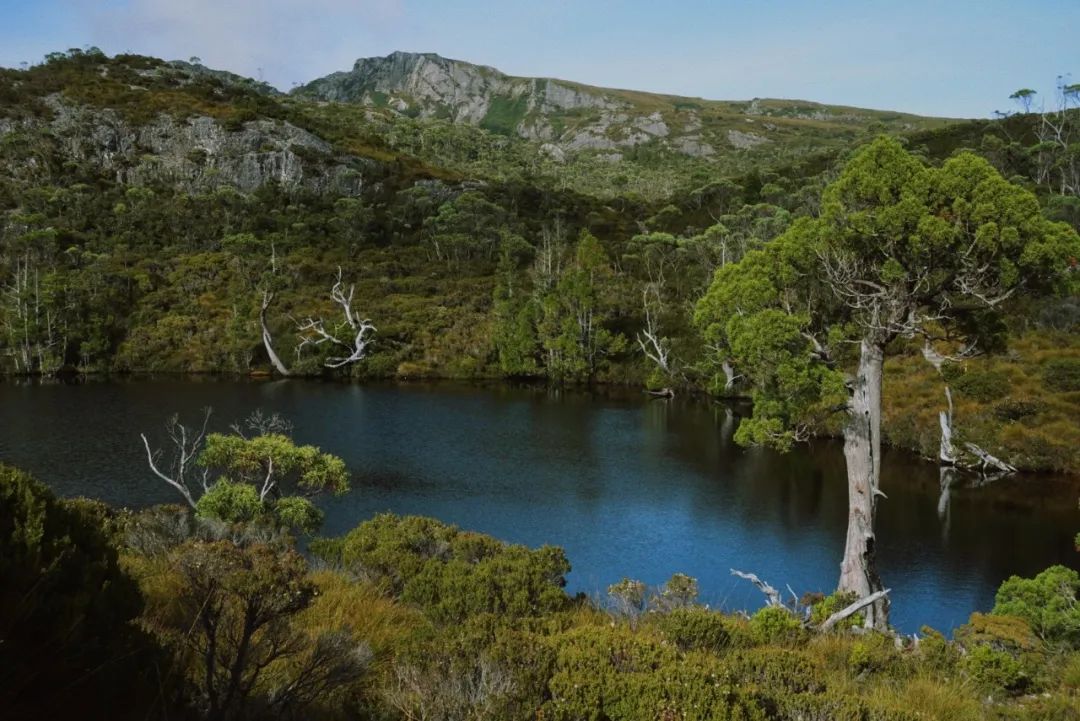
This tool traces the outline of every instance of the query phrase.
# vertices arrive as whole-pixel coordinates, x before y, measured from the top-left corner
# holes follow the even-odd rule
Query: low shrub
[[[774,606],[767,606],[760,609],[751,616],[750,623],[751,629],[758,642],[765,644],[771,643],[782,644],[796,642],[805,636],[805,632],[799,619],[782,607]]]
[[[952,389],[960,395],[982,402],[990,402],[998,400],[1008,395],[1011,389],[1010,380],[1007,373],[995,370],[979,371],[972,370],[954,377],[951,381]]]
[[[1057,358],[1047,361],[1044,365],[1042,371],[1042,379],[1045,387],[1056,392],[1069,392],[1080,391],[1080,358]]]
[[[895,672],[902,663],[902,658],[893,638],[879,633],[868,633],[857,640],[852,646],[848,659],[849,669],[856,674]]]
[[[1029,680],[1019,660],[1008,653],[985,645],[979,645],[968,651],[962,662],[963,669],[972,680],[988,692],[1015,694],[1021,692],[1027,687]]]
[[[540,615],[566,608],[570,600],[563,589],[570,567],[562,550],[553,546],[533,550],[522,546],[505,544],[487,535],[462,531],[433,519],[382,514],[362,524],[345,536],[341,545],[321,541],[312,548],[326,560],[333,561],[370,580],[402,600],[420,605],[438,622],[457,623],[479,613],[497,613],[509,618]]]
[[[543,718],[565,721],[612,719],[650,721],[654,719],[686,719],[690,721],[713,721],[765,719],[761,709],[743,693],[737,690],[731,674],[713,657],[699,653],[680,654],[675,647],[648,633],[632,631],[624,626],[576,628],[552,640],[558,650],[549,686],[550,699],[541,710]]]
[[[656,624],[661,633],[682,651],[697,650],[718,653],[728,648],[731,642],[731,636],[728,630],[728,623],[722,614],[699,607],[686,607],[677,609],[658,617]]]

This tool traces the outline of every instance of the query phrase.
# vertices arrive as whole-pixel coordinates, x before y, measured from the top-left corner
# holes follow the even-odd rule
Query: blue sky
[[[936,0],[721,1],[557,0],[526,2],[487,0],[102,0],[0,0],[0,65],[15,67],[24,61],[35,63],[51,50],[97,45],[110,54],[130,51],[172,59],[199,56],[208,65],[263,78],[282,89],[352,65],[357,57],[383,55],[395,50],[426,51],[493,66],[511,74],[553,76],[595,84],[722,99],[781,97],[957,117],[987,116],[1010,105],[1007,96],[1019,87],[1034,87],[1049,103],[1057,74],[1069,73],[1080,80],[1080,0]]]

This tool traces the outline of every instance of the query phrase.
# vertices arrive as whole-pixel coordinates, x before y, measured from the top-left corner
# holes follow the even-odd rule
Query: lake
[[[786,455],[739,447],[731,440],[738,411],[703,399],[650,400],[634,391],[595,393],[524,387],[448,384],[363,385],[310,381],[261,381],[174,378],[94,381],[79,384],[0,382],[0,461],[26,468],[63,496],[83,495],[134,508],[180,498],[148,472],[140,431],[161,443],[164,420],[173,413],[194,424],[205,406],[214,407],[212,426],[220,431],[257,409],[282,413],[295,424],[295,438],[343,457],[354,474],[352,491],[343,497],[322,499],[327,534],[341,534],[380,511],[427,515],[515,543],[562,545],[573,567],[568,588],[595,595],[625,575],[658,585],[676,571],[699,578],[702,602],[729,609],[759,607],[763,598],[750,584],[729,575],[732,568],[754,572],[779,588],[828,592],[836,583],[846,526],[846,485],[840,444],[822,440]],[[942,493],[937,466],[895,450],[884,457],[878,534],[879,566],[885,585],[893,590],[892,623],[909,634],[925,624],[947,631],[964,622],[972,610],[989,610],[999,583],[1012,574],[1030,575],[1054,563],[1079,566],[1072,539],[1080,528],[1077,479],[1027,475],[978,487],[967,485]]]

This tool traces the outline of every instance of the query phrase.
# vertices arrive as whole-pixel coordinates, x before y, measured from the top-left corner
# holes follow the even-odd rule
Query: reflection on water
[[[625,575],[657,585],[677,570],[698,577],[704,602],[731,607],[756,607],[762,599],[750,585],[730,576],[731,567],[755,572],[779,588],[789,585],[797,591],[827,590],[835,583],[845,530],[847,502],[842,453],[836,443],[820,441],[786,455],[736,446],[732,441],[738,410],[695,400],[650,401],[635,393],[592,394],[501,386],[486,388],[450,384],[365,386],[297,381],[261,382],[171,379],[65,385],[0,383],[0,460],[26,467],[63,495],[86,495],[132,506],[178,500],[146,471],[138,433],[157,432],[172,411],[194,421],[201,407],[213,405],[218,430],[258,408],[281,412],[294,421],[297,438],[342,456],[354,472],[353,490],[346,497],[324,500],[327,533],[342,533],[379,511],[426,514],[514,542],[563,545],[572,563],[571,588],[595,594]],[[996,586],[1011,574],[1031,574],[1055,562],[1078,565],[1071,539],[1080,528],[1076,483],[1063,478],[1012,478],[974,489],[967,480],[897,451],[884,458],[878,539],[882,577],[894,591],[893,622],[909,633],[925,623],[946,630],[964,622],[971,611],[991,607]]]

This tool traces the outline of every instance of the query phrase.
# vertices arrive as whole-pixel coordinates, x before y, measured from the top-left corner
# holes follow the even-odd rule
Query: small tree
[[[187,428],[174,415],[165,426],[174,450],[168,463],[161,463],[161,453],[153,451],[145,434],[141,434],[151,471],[176,490],[199,515],[228,522],[268,521],[305,532],[314,532],[321,525],[322,514],[311,502],[310,497],[323,492],[341,494],[349,490],[349,474],[342,460],[315,447],[297,445],[289,436],[292,427],[278,415],[265,416],[258,411],[247,419],[245,428],[234,424],[231,433],[207,433],[210,412],[207,408],[201,428]]]
[[[874,524],[880,488],[882,372],[886,351],[894,339],[919,335],[931,340],[941,331],[971,336],[986,325],[970,322],[973,314],[995,313],[1019,290],[1034,292],[1053,287],[1080,254],[1080,237],[1066,225],[1045,220],[1035,195],[1004,180],[987,162],[970,153],[959,154],[939,168],[928,168],[893,139],[881,138],[859,151],[824,193],[821,218],[802,218],[777,240],[718,271],[695,316],[709,343],[725,350],[753,383],[754,415],[741,423],[735,438],[742,443],[758,443],[784,449],[819,432],[843,432],[849,491],[848,530],[838,589],[864,598],[883,590],[875,565],[876,547]],[[867,609],[867,625],[881,628],[887,624],[887,602],[883,599]]]

